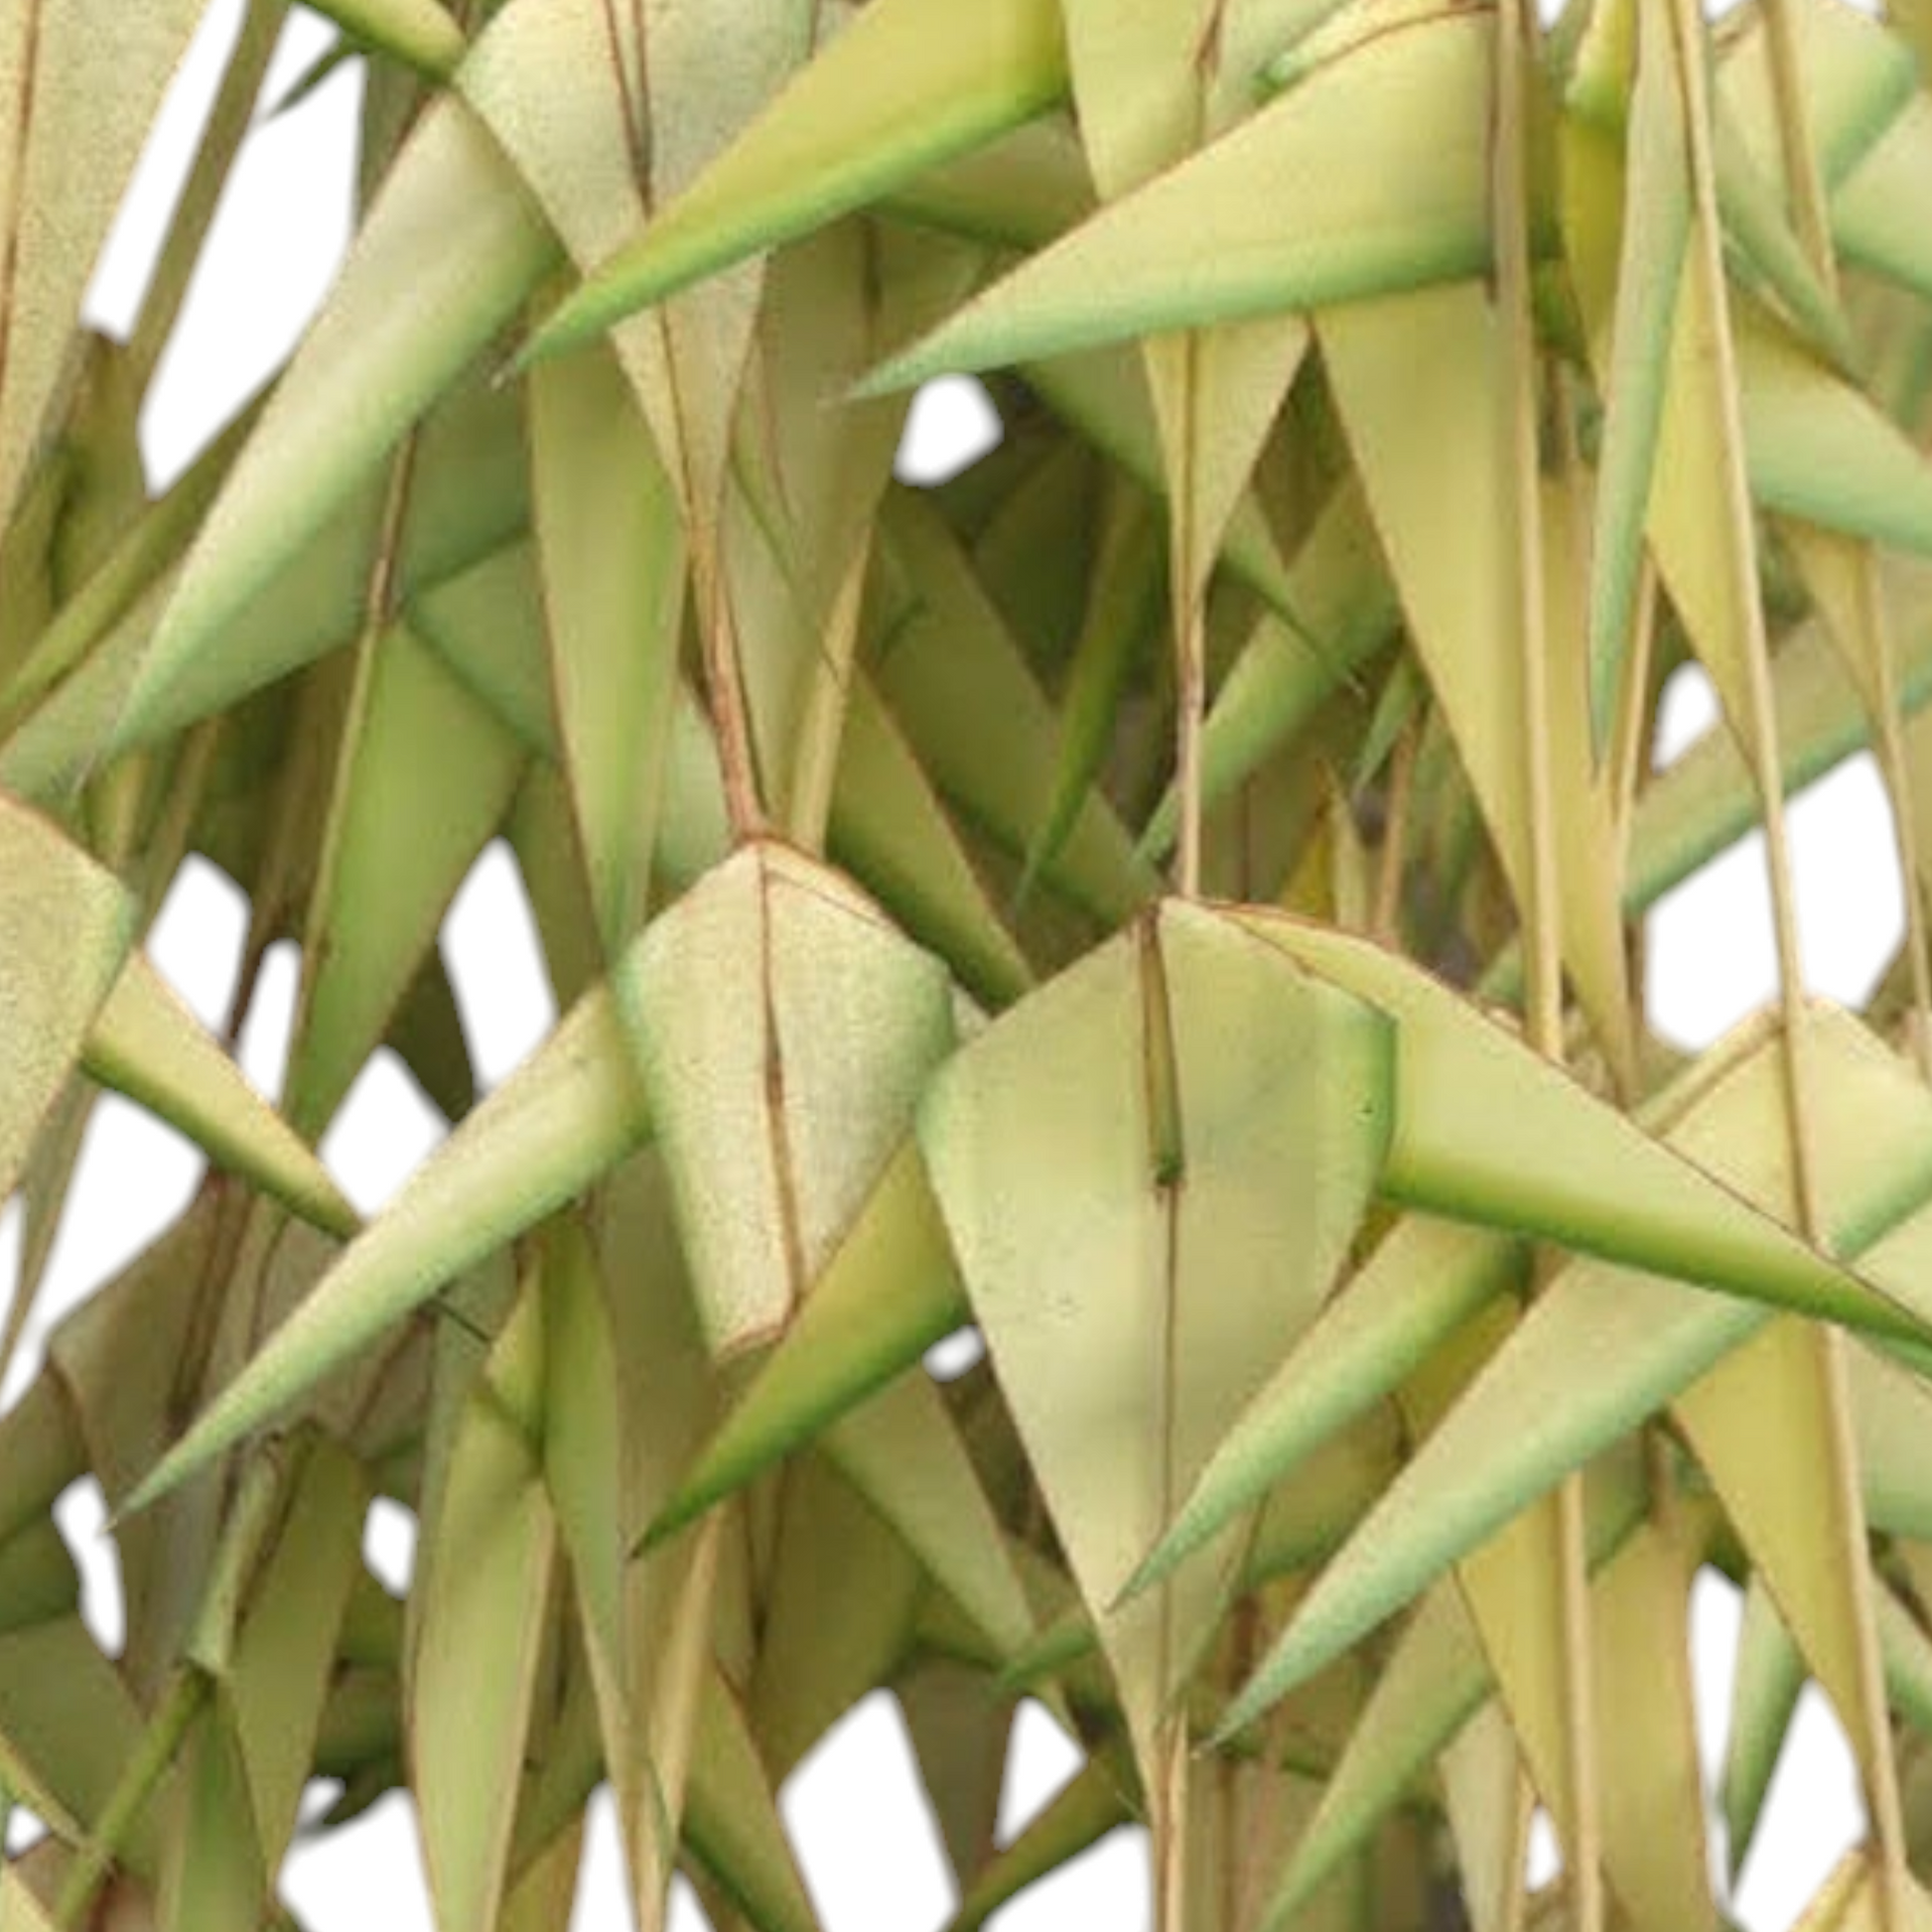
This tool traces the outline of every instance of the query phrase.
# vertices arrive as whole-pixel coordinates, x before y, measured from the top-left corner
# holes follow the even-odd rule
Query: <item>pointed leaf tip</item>
[[[464,33],[438,0],[313,0],[314,10],[337,23],[354,41],[397,60],[433,81],[449,80],[468,51]]]
[[[474,1112],[412,1177],[394,1204],[344,1251],[331,1271],[124,1501],[122,1516],[137,1514],[277,1416],[390,1326],[432,1300],[446,1285],[590,1186],[643,1143],[651,1127],[613,995],[600,983],[569,1012],[543,1046]]]
[[[762,115],[679,197],[654,214],[637,237],[604,263],[539,326],[517,354],[518,369],[581,346],[629,317],[766,248],[801,237],[880,199],[915,177],[1019,127],[1052,105],[1066,90],[1065,57],[1056,0],[985,0],[966,8],[947,0],[874,0],[790,83]]]
[[[1490,82],[1492,24],[1487,17],[1455,8],[1428,26],[1366,42],[1350,60],[1328,67],[1179,164],[1150,179],[1025,262],[922,339],[864,377],[857,395],[880,395],[946,373],[980,371],[1178,330],[1320,308],[1481,274],[1490,263],[1485,129]]]

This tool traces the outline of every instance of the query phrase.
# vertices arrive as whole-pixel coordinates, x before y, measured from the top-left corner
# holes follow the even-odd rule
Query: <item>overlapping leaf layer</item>
[[[197,8],[0,0],[0,1190],[27,1229],[0,1368],[24,1332],[95,1093],[123,1092],[203,1148],[210,1173],[182,1221],[67,1320],[0,1430],[0,1795],[48,1827],[0,1875],[0,1926],[241,1932],[295,1923],[275,1889],[310,1778],[340,1780],[333,1824],[408,1786],[442,1932],[560,1925],[593,1792],[615,1791],[636,1923],[656,1932],[682,1870],[720,1932],[812,1932],[818,1922],[774,1794],[834,1722],[880,1688],[901,1700],[969,1928],[1130,1820],[1149,1823],[1160,1932],[1717,1932],[1710,1817],[1742,1860],[1803,1683],[1819,1683],[1855,1748],[1872,1829],[1804,1922],[1898,1932],[1932,1923],[1932,50],[1919,6],[1872,18],[1840,0],[1573,0],[1551,23],[1515,0],[344,0],[322,7],[367,69],[358,230],[324,312],[261,398],[164,494],[144,487],[134,429],[284,13],[255,0],[131,341],[84,332],[78,300]],[[1896,965],[1859,1014],[1808,1000],[1791,943],[1783,796],[1868,748],[1889,786],[1910,919]],[[1652,1036],[1640,1003],[1642,917],[1667,890],[1761,828],[1781,916],[1782,1003],[1695,1060]],[[497,838],[519,862],[563,1021],[513,1076],[480,1094],[436,942],[457,888]],[[391,1049],[455,1131],[365,1226],[313,1152],[369,1056]],[[187,1014],[144,950],[168,883],[198,853],[247,894],[250,950],[225,1040]],[[1748,1591],[1723,1792],[1703,1791],[1689,1686],[1687,1600],[1705,1565]],[[893,475],[913,386],[980,371],[1005,425],[997,450],[931,489]],[[993,1825],[1015,1708],[1032,1695],[1076,1733],[1086,1768],[1012,1844]],[[85,1475],[114,1509],[128,1638],[103,1656],[51,1510]],[[303,962],[286,1096],[271,1106],[231,1057],[267,947],[288,938]],[[1661,686],[1681,662],[1708,670],[1723,716],[1681,762],[1651,769]],[[422,1525],[406,1602],[364,1569],[358,1526],[381,1495]],[[1567,1875],[1526,1897],[1524,1836],[1542,1806]],[[985,1359],[941,1384],[924,1351],[971,1322]]]

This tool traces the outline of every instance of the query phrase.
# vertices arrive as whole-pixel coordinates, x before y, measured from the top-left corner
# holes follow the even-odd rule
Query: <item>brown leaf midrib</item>
[[[787,1114],[786,1080],[773,972],[772,882],[760,856],[759,863],[759,963],[761,1008],[763,1099],[768,1147],[772,1164],[786,1282],[786,1318],[801,1303],[808,1277]]]

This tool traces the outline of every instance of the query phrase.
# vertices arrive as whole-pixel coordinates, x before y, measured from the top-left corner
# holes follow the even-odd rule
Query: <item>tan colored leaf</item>
[[[543,1331],[540,1300],[532,1282],[496,1344],[478,1391],[467,1406],[452,1454],[448,1486],[436,1518],[426,1526],[416,1642],[409,1692],[411,1760],[427,1869],[440,1925],[450,1932],[487,1932],[501,1905],[550,1588],[557,1529],[541,1479],[538,1445],[543,1425]]]
[[[54,1105],[134,942],[135,906],[121,885],[41,817],[0,794],[0,1197],[13,1192],[46,1113]]]
[[[950,990],[942,964],[900,936],[871,902],[834,872],[774,843],[743,849],[649,926],[619,977],[620,994],[674,1187],[704,1326],[715,1350],[726,1353],[771,1337],[785,1324],[857,1213],[906,1129],[918,1093],[953,1041]]]
[[[974,1307],[1088,1607],[1097,1621],[1144,1763],[1164,1705],[1183,1681],[1220,1605],[1231,1551],[1224,1541],[1140,1602],[1117,1608],[1116,1597],[1214,1446],[1227,1412],[1253,1392],[1312,1315],[1351,1238],[1380,1165],[1388,1099],[1387,1035],[1361,1007],[1281,966],[1221,916],[1173,903],[1011,1011],[946,1066],[921,1114],[920,1138]]]

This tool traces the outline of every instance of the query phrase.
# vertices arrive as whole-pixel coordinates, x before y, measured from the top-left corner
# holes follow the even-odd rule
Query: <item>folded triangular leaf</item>
[[[1765,1305],[1693,1291],[1661,1278],[1580,1260],[1561,1272],[1328,1568],[1231,1711],[1229,1729],[1251,1721],[1570,1471],[1654,1412],[1774,1318]],[[1835,1245],[1861,1255],[1883,1229],[1898,1227],[1887,1243],[1863,1255],[1874,1279],[1896,1283],[1909,1271],[1886,1264],[1890,1246],[1912,1239],[1927,1217],[1903,1218],[1932,1192],[1932,1100],[1904,1066],[1854,1023],[1821,1021],[1814,1033],[1818,1078],[1813,1122],[1826,1163],[1821,1179]],[[1707,1071],[1705,1089],[1670,1135],[1675,1144],[1748,1193],[1774,1197],[1785,1183],[1778,1042],[1772,1039],[1745,1053],[1720,1077]]]
[[[448,78],[466,52],[463,34],[439,0],[322,0],[315,10],[338,23],[353,39],[401,61],[433,79]]]
[[[1627,1065],[1631,1055],[1624,944],[1615,900],[1611,799],[1592,773],[1587,693],[1579,662],[1581,559],[1570,553],[1561,497],[1548,487],[1540,514],[1546,632],[1554,645],[1542,717],[1530,719],[1518,582],[1515,494],[1505,402],[1510,374],[1499,311],[1480,282],[1457,283],[1334,310],[1317,318],[1317,337],[1373,521],[1424,668],[1520,907],[1530,901],[1534,845],[1525,734],[1547,736],[1553,776],[1552,832],[1559,859],[1557,917],[1563,961],[1612,1061]],[[1428,358],[1414,353],[1419,339],[1435,345]]]
[[[1166,499],[1172,495],[1173,482],[1164,459],[1160,424],[1142,355],[1126,344],[1027,363],[1022,372],[1026,381],[1061,418],[1144,488]],[[1307,637],[1318,620],[1314,614],[1303,619],[1295,590],[1288,581],[1276,538],[1256,494],[1250,489],[1233,508],[1222,537],[1221,559],[1231,577],[1253,589],[1282,620]]]
[[[667,1537],[806,1442],[920,1359],[929,1347],[970,1319],[970,1309],[916,1145],[909,1138],[887,1167],[772,1354],[764,1361],[649,1532],[647,1546]]]
[[[533,1276],[463,1411],[437,1515],[424,1529],[423,1578],[415,1587],[415,1651],[408,1689],[412,1783],[421,1822],[425,1862],[441,1927],[448,1932],[486,1932],[495,1924],[503,1893],[550,1598],[557,1527],[542,1480],[543,1369],[542,1303]]]
[[[1442,1215],[1511,1230],[1774,1306],[1784,1306],[1910,1340],[1923,1332],[1918,1304],[1902,1304],[1828,1257],[1540,1056],[1426,971],[1370,942],[1280,914],[1243,907],[1234,916],[1302,966],[1385,1010],[1397,1022],[1397,1115],[1382,1190],[1395,1198]]]
[[[1731,335],[1728,287],[1714,283],[1704,215],[1694,208],[1687,256],[1678,282],[1662,415],[1652,472],[1648,532],[1660,577],[1695,652],[1717,689],[1725,717],[1748,746],[1750,738],[1749,666],[1761,642],[1762,619],[1755,603],[1754,557],[1741,558],[1731,468],[1739,458],[1736,398],[1718,377],[1722,343]]]
[[[1388,1069],[1386,1033],[1361,1004],[1320,987],[1221,915],[1173,902],[1014,1008],[945,1067],[920,1114],[920,1139],[978,1320],[1117,1681],[1142,1755],[1219,1609],[1233,1553],[1226,1543],[1139,1602],[1115,1608],[1118,1592],[1210,1452],[1228,1410],[1249,1398],[1311,1316],[1351,1238],[1382,1161]]]
[[[591,0],[514,0],[496,11],[462,69],[461,86],[518,172],[580,271],[589,272],[631,238],[653,207],[689,187],[764,107],[810,49],[816,14],[732,0],[695,12],[673,0],[644,0],[619,9]],[[700,287],[690,287],[661,313],[617,327],[613,345],[638,399],[677,494],[701,578],[716,575],[717,526],[734,421],[760,299],[763,263],[748,260]],[[700,590],[705,624],[718,618]],[[574,111],[558,114],[555,103],[568,95]],[[731,61],[717,61],[719,45],[731,47]]]
[[[1834,241],[1847,259],[1863,268],[1892,278],[1922,294],[1932,293],[1932,250],[1922,224],[1913,219],[1913,204],[1932,158],[1932,100],[1916,92],[1881,140],[1840,186],[1833,198],[1831,212]]]
[[[1388,1394],[1484,1303],[1520,1285],[1528,1268],[1528,1249],[1509,1238],[1413,1213],[1403,1218],[1325,1308],[1277,1372],[1235,1420],[1158,1547],[1135,1574],[1130,1590],[1146,1588],[1290,1475],[1308,1453],[1376,1399]]]
[[[8,322],[0,344],[0,522],[10,520],[33,459],[42,454],[51,410],[68,375],[87,284],[172,74],[189,44],[202,10],[195,0],[158,0],[132,13],[108,0],[44,0],[44,4],[12,7],[0,25],[0,150],[7,158],[0,180],[0,307]]]
[[[483,704],[469,694],[442,660],[402,623],[369,640],[349,708],[303,950],[304,973],[284,1107],[297,1132],[321,1138],[427,959],[456,893],[508,808],[525,763],[522,746]]]
[[[1451,12],[1436,22],[1367,42],[1352,58],[1325,68],[1199,152],[1099,212],[867,379],[869,391],[911,386],[944,372],[992,368],[1165,332],[1323,306],[1479,273],[1489,258],[1486,135],[1493,24],[1489,17]]]
[[[992,1858],[1016,1709],[985,1674],[944,1658],[931,1658],[900,1679],[894,1688],[919,1767],[920,1780],[936,1818],[956,1887],[965,1891]]]
[[[116,1667],[102,1652],[77,1613],[0,1637],[0,1773],[17,1797],[72,1843],[79,1844],[106,1806],[125,1765],[141,1745],[143,1714]],[[153,1819],[138,1822],[124,1843],[125,1863],[134,1869],[155,1872],[157,1845]]]
[[[1645,1523],[1591,1581],[1589,1614],[1595,1711],[1604,1714],[1598,1729],[1604,1862],[1614,1894],[1634,1924],[1717,1930],[1721,1923],[1711,1892],[1704,1787],[1694,1710],[1689,1597],[1692,1562],[1664,1529]]]
[[[1114,739],[1128,679],[1161,615],[1163,547],[1149,500],[1130,484],[1121,483],[1107,499],[1099,553],[1060,707],[1058,758],[1050,806],[1028,851],[1019,897],[1028,895],[1042,866],[1055,859],[1097,779]]]
[[[686,600],[686,571],[676,498],[654,444],[615,360],[603,351],[533,375],[530,390],[535,511],[552,681],[560,742],[606,952],[615,957],[641,922],[647,895]]]
[[[1470,1932],[1504,1932],[1512,1909],[1524,1894],[1525,1837],[1523,1771],[1516,1739],[1502,1711],[1492,1703],[1461,1728],[1439,1760],[1447,1821],[1453,1840],[1462,1895]]]
[[[1308,722],[1326,699],[1395,635],[1403,616],[1357,487],[1345,484],[1334,495],[1292,560],[1286,579],[1286,601],[1296,614],[1296,624],[1271,616],[1258,623],[1215,692],[1203,734],[1201,782],[1204,807],[1225,800]],[[1148,858],[1168,853],[1178,831],[1179,795],[1171,785],[1142,835],[1139,851]]]
[[[997,1911],[1031,1885],[1060,1869],[1134,1816],[1130,1768],[1107,1753],[1090,1757],[1032,1822],[992,1859],[967,1890],[944,1932],[978,1932]]]
[[[293,1836],[331,1682],[345,1608],[361,1567],[361,1534],[368,1501],[367,1477],[352,1453],[318,1436],[304,1443],[286,1513],[254,1587],[229,1659],[226,1688],[250,1792],[250,1808],[272,1869]]]
[[[50,822],[0,793],[0,1199],[12,1192],[28,1161],[44,1118],[67,1082],[100,1008],[115,986],[134,941],[136,909],[132,898],[113,876],[64,837]]]
[[[817,1919],[796,1864],[754,1735],[730,1687],[715,1670],[707,1674],[698,1704],[698,1719],[684,1828],[686,1845],[757,1932],[819,1932]]]
[[[1753,1564],[1844,1725],[1856,1759],[1868,1771],[1878,1751],[1889,1748],[1882,1713],[1869,1710],[1863,1673],[1862,1617],[1869,1614],[1857,1569],[1864,1560],[1865,1528],[1850,1460],[1855,1446],[1838,1440],[1832,1427],[1825,1334],[1813,1325],[1783,1318],[1772,1322],[1676,1399],[1672,1413],[1707,1472]]]
[[[250,628],[233,637],[231,622],[357,488],[521,305],[556,260],[556,243],[506,160],[465,104],[449,96],[431,106],[388,176],[347,263],[192,550],[118,716],[113,736],[117,747],[147,740],[214,702],[225,702],[272,673],[250,665],[251,650],[273,668],[282,639]],[[217,638],[232,653],[215,678],[202,658]]]
[[[1592,729],[1599,757],[1606,744],[1631,637],[1670,360],[1671,333],[1690,232],[1690,183],[1672,24],[1664,6],[1648,2],[1637,10],[1638,44],[1623,167],[1618,170],[1604,134],[1591,125],[1566,128],[1566,232],[1606,405],[1595,507],[1589,602],[1589,684]]]
[[[907,940],[843,877],[787,848],[769,842],[740,850],[648,927],[618,975],[619,994],[675,1194],[701,1319],[714,1350],[724,1354],[774,1337],[798,1308],[906,1132],[921,1087],[954,1041],[950,985],[942,963]]]
[[[482,1259],[580,1193],[643,1143],[650,1124],[614,999],[602,986],[578,1002],[543,1046],[482,1104],[415,1174],[382,1217],[351,1244],[313,1292],[126,1502],[127,1514],[147,1506],[296,1400],[306,1390]]]
[[[143,954],[136,954],[122,972],[88,1032],[81,1063],[90,1077],[138,1102],[188,1136],[214,1164],[253,1182],[319,1228],[346,1239],[358,1229],[361,1220],[309,1146],[253,1087],[232,1058],[203,1027]]]
[[[1274,1888],[1269,1905],[1269,1925],[1293,1924],[1295,1913],[1365,1840],[1491,1694],[1494,1685],[1466,1606],[1453,1585],[1445,1583],[1427,1593],[1384,1661],[1328,1781],[1320,1804]]]
[[[1906,110],[1915,96],[1918,69],[1909,39],[1892,26],[1843,5],[1807,4],[1793,8],[1791,16],[1797,63],[1806,79],[1808,117],[1824,186],[1833,190],[1848,179]],[[1719,73],[1719,100],[1735,124],[1760,172],[1774,181],[1781,167],[1777,85],[1768,50],[1769,25],[1761,16],[1752,18],[1723,59]]]
[[[1728,1704],[1729,1721],[1719,1797],[1726,1834],[1726,1855],[1734,1878],[1750,1850],[1807,1675],[1803,1657],[1789,1634],[1761,1578],[1753,1576],[1745,1591],[1735,1667]]]
[[[565,349],[750,254],[804,234],[887,194],[925,170],[977,147],[1049,107],[1065,92],[1066,74],[1058,12],[1050,0],[1002,0],[962,9],[945,0],[886,0],[863,11],[691,186],[652,218],[638,237],[605,261],[534,337],[528,353],[542,355]]]
[[[1034,1618],[1002,1530],[939,1390],[922,1367],[908,1371],[827,1430],[822,1451],[903,1541],[931,1577],[985,1633],[998,1656],[1008,1657],[1022,1649],[1034,1635]]]
[[[911,936],[947,957],[962,985],[976,996],[1001,1005],[1019,996],[1033,983],[1034,971],[994,903],[934,786],[863,668],[853,675],[828,827],[828,850],[892,910]]]
[[[1923,553],[1932,553],[1932,465],[1862,390],[1830,370],[1789,339],[1766,327],[1744,327],[1737,334],[1739,396],[1752,494],[1763,506],[1849,535]]]
[[[901,1539],[825,1457],[812,1455],[787,1472],[781,1505],[770,1524],[765,1588],[767,1606],[746,1695],[746,1714],[769,1776],[780,1787],[836,1723],[879,1685],[893,1679],[911,1653],[923,1580],[919,1564]]]
[[[177,1778],[181,1791],[162,1871],[158,1915],[161,1932],[183,1932],[205,1927],[210,1932],[246,1932],[261,1921],[269,1880],[234,1724],[218,1699],[210,1700],[181,1750]]]
[[[1053,715],[1011,631],[967,556],[936,513],[908,490],[888,498],[881,531],[887,566],[895,575],[879,619],[892,647],[882,652],[875,674],[880,696],[900,725],[933,785],[970,821],[1023,862],[1052,808],[1057,733]],[[1109,925],[1130,917],[1158,887],[1105,798],[1090,791],[1054,862],[1043,866],[1038,880]],[[1002,763],[990,766],[980,748],[997,739],[1003,750]]]

